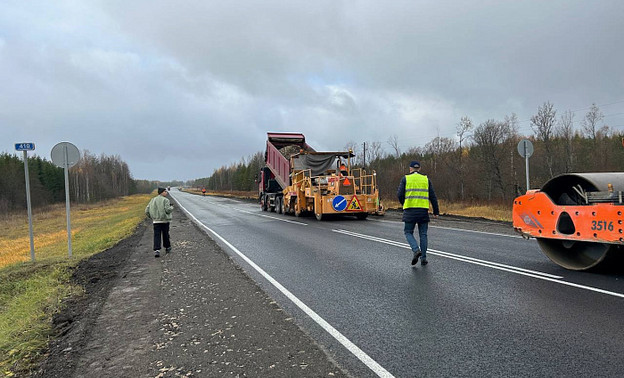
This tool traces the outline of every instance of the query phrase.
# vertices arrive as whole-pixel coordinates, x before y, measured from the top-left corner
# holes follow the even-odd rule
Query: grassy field
[[[0,376],[10,376],[28,370],[41,354],[48,342],[51,330],[51,320],[54,313],[58,312],[64,297],[82,295],[82,288],[73,286],[69,282],[73,268],[83,259],[110,247],[133,233],[137,226],[144,218],[144,208],[152,195],[136,195],[92,205],[73,205],[71,211],[72,239],[72,259],[68,259],[68,252],[65,209],[64,205],[33,213],[33,225],[36,263],[30,262],[30,246],[27,215],[14,215],[0,221],[0,226],[4,233],[0,235]]]

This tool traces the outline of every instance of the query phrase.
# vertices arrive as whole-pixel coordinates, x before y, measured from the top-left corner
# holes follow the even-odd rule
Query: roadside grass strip
[[[503,264],[488,261],[432,249],[428,249],[426,253],[460,261],[482,266],[535,278],[585,290],[591,291],[621,298],[624,298],[624,293],[614,292],[593,287],[574,283],[563,280],[563,277],[541,272],[525,269]],[[373,241],[395,246],[407,249],[411,249],[409,244],[372,236],[334,228],[333,232],[339,233],[350,236]]]
[[[0,225],[6,232],[0,236],[0,376],[26,375],[42,356],[52,334],[52,316],[62,309],[64,298],[83,295],[83,289],[70,283],[72,272],[81,260],[111,247],[134,232],[136,228],[144,219],[144,209],[151,195],[135,195],[92,205],[75,205],[71,210],[73,259],[68,259],[65,207],[57,206],[45,212],[36,213],[33,220],[35,252],[35,262],[30,262],[30,248],[26,216],[14,216],[0,221]]]

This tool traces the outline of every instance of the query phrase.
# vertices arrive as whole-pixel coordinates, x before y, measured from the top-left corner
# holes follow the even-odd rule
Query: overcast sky
[[[380,142],[389,153],[388,138],[396,134],[403,150],[427,143],[437,136],[453,138],[461,116],[469,116],[475,124],[517,113],[522,135],[531,135],[529,119],[546,100],[552,102],[559,114],[572,109],[577,129],[592,102],[597,104],[605,116],[603,123],[624,131],[624,1],[459,1],[291,1],[188,1],[4,0],[0,4],[0,152],[14,152],[14,142],[35,142],[37,154],[50,160],[50,151],[57,142],[68,141],[93,154],[119,155],[128,164],[134,178],[154,180],[185,180],[210,176],[216,168],[236,162],[264,148],[267,131],[295,131],[305,133],[308,143],[318,150],[342,150],[347,143]]]

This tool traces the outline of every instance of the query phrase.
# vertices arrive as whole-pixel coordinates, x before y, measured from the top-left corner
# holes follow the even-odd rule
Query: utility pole
[[[363,142],[363,167],[365,170],[366,166],[366,142]]]

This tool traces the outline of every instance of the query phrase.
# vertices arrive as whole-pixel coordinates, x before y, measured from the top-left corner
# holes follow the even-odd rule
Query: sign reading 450
[[[35,144],[33,143],[16,143],[15,146],[16,151],[30,151],[35,150]]]

